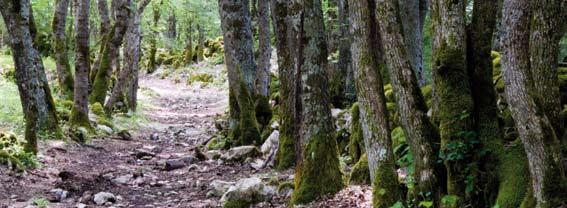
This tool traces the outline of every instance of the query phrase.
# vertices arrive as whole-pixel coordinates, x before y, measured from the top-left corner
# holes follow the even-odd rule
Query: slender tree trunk
[[[419,82],[421,86],[425,84],[425,80],[423,74],[424,69],[423,62],[423,32],[424,22],[427,11],[427,0],[421,0],[407,1],[399,0],[400,12],[400,17],[403,28],[404,39],[407,46],[411,64]]]
[[[374,47],[379,40],[375,11],[377,6],[374,0],[349,0],[350,16],[350,21],[351,33],[353,37],[352,52],[353,65],[360,108],[360,118],[373,189],[373,207],[389,207],[403,198],[399,189],[390,133],[390,128],[384,93],[381,71],[380,67],[384,67],[383,51],[379,48]],[[376,49],[381,57],[377,57]]]
[[[204,46],[205,39],[205,35],[202,26],[198,24],[197,26],[198,36],[198,43],[197,58],[198,62],[200,62],[204,60],[204,52],[205,44]]]
[[[239,1],[219,0],[219,4],[221,20],[221,27],[223,32],[225,45],[225,61],[228,71],[231,104],[230,107],[231,115],[230,122],[231,137],[235,140],[237,145],[245,145],[250,144],[261,145],[261,140],[256,115],[253,97],[254,97],[254,82],[256,75],[256,68],[253,51],[249,6],[248,0]]]
[[[336,193],[344,186],[338,160],[339,154],[334,132],[335,128],[332,119],[330,105],[330,98],[328,89],[327,60],[328,56],[321,0],[305,0],[303,4],[303,10],[300,21],[300,41],[299,66],[301,78],[301,86],[300,101],[302,106],[300,136],[302,161],[296,166],[295,187],[291,200],[292,204],[308,203],[323,195]]]
[[[436,166],[437,160],[437,148],[433,145],[438,142],[439,137],[434,126],[430,121],[426,114],[427,110],[426,104],[420,89],[419,84],[411,65],[409,54],[405,45],[398,19],[396,14],[398,10],[396,6],[396,0],[377,0],[377,12],[382,40],[384,45],[385,57],[398,107],[401,122],[411,150],[414,158],[414,173],[413,177],[416,184],[412,194],[416,201],[434,199],[436,202],[440,197],[440,184],[442,174],[440,168]],[[429,197],[422,193],[430,193]]]
[[[149,41],[150,42],[149,61],[148,67],[147,71],[149,74],[154,72],[156,70],[157,66],[156,60],[157,46],[157,39],[159,35],[157,31],[158,26],[161,15],[161,13],[160,8],[161,8],[163,4],[163,0],[161,0],[159,4],[160,5],[154,5],[153,10],[153,23],[152,34]]]
[[[67,13],[69,6],[69,0],[57,0],[56,5],[55,12],[52,23],[53,37],[53,41],[58,81],[60,87],[63,94],[70,97],[70,96],[73,91],[73,86],[74,82],[69,61],[66,41],[65,32],[66,25]]]
[[[89,54],[89,14],[90,0],[76,0],[75,5],[76,10],[75,25],[76,30],[75,35],[76,54],[75,63],[75,76],[74,103],[69,121],[71,125],[91,128],[91,127],[88,115],[88,87],[87,83],[89,82],[89,69],[90,65]]]
[[[59,137],[61,133],[58,124],[55,107],[49,86],[47,80],[41,57],[33,42],[34,36],[30,28],[32,24],[31,13],[31,5],[29,0],[14,1],[6,0],[0,0],[0,11],[4,20],[7,30],[10,35],[10,44],[15,65],[15,76],[18,89],[26,123],[25,128],[25,137],[27,142],[25,146],[26,151],[37,153],[37,139],[40,134],[45,135],[45,132],[54,133]]]
[[[188,24],[186,35],[187,40],[186,41],[186,46],[184,54],[184,63],[187,65],[191,64],[191,63],[193,60],[194,51],[193,48],[193,37],[192,32],[193,34],[193,28],[192,26],[193,20],[190,20]]]
[[[338,19],[340,36],[338,48],[339,52],[339,58],[337,68],[340,72],[343,85],[342,84],[344,95],[344,100],[342,101],[345,106],[351,105],[356,99],[356,93],[355,84],[352,66],[351,47],[352,42],[352,38],[349,32],[349,5],[348,0],[338,0]]]
[[[102,55],[101,64],[100,68],[97,73],[95,80],[93,84],[93,89],[91,94],[89,98],[89,103],[105,103],[105,99],[107,94],[108,86],[109,88],[110,77],[112,73],[112,60],[114,59],[109,56],[115,55],[119,49],[121,44],[122,44],[123,38],[127,28],[127,21],[129,14],[129,7],[131,3],[131,0],[115,0],[117,1],[116,21],[109,34],[106,43],[103,43],[105,48]]]
[[[123,98],[128,86],[128,82],[136,82],[138,81],[131,78],[136,78],[137,80],[137,75],[133,76],[132,77],[133,73],[137,73],[138,69],[139,57],[140,45],[139,45],[141,37],[140,36],[140,19],[144,9],[149,4],[150,0],[143,0],[140,4],[135,11],[131,13],[128,22],[128,28],[126,33],[125,46],[125,55],[126,61],[123,70],[120,71],[117,82],[112,90],[112,92],[104,107],[107,114],[110,114],[112,111],[114,106],[119,99]]]
[[[174,42],[177,36],[177,21],[176,17],[174,13],[171,13],[169,16],[168,21],[167,19],[168,24],[167,37],[170,41]]]
[[[103,54],[105,46],[104,43],[106,43],[109,36],[109,35],[111,28],[109,13],[107,2],[106,0],[98,0],[98,11],[100,19],[100,33],[102,37],[100,41],[100,47],[99,52],[96,57],[95,61],[90,73],[90,83],[93,83],[96,77],[97,72],[100,67]]]
[[[530,37],[530,24],[533,20],[531,15],[531,2],[527,0],[505,0],[503,11],[503,26],[506,32],[502,38],[503,57],[502,57],[503,77],[505,81],[505,92],[517,129],[526,151],[530,168],[532,189],[537,208],[557,207],[564,203],[565,193],[567,193],[565,173],[563,169],[560,143],[555,133],[553,126],[540,105],[536,96],[533,76],[531,66],[535,66],[540,60],[530,60],[536,58],[538,53],[531,55],[530,42],[534,39]],[[539,24],[549,24],[549,22],[543,21]],[[534,32],[539,29],[532,26]],[[552,92],[544,92],[546,96]],[[530,62],[537,63],[533,65]],[[545,83],[549,85],[553,83]]]
[[[298,33],[291,20],[295,13],[290,6],[291,2],[284,0],[272,0],[271,9],[272,19],[276,41],[277,56],[280,84],[280,95],[281,99],[280,110],[281,123],[280,130],[280,143],[276,160],[276,168],[282,170],[292,167],[299,159],[296,154],[296,145],[298,136],[299,110],[298,111],[297,84],[298,80],[295,68],[296,67],[295,50],[297,50],[295,37]]]
[[[259,39],[259,48],[260,54],[258,62],[258,68],[256,84],[256,93],[258,96],[269,97],[270,68],[271,52],[272,54],[271,45],[271,40],[269,14],[270,7],[268,0],[258,1],[258,17]]]

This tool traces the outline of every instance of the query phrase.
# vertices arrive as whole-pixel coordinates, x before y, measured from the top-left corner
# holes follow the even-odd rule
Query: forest
[[[0,201],[0,208],[174,207],[187,208],[304,207],[389,208],[567,208],[567,0],[140,0],[0,0]]]

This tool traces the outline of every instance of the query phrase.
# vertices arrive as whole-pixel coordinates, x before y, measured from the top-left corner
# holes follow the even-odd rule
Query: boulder
[[[104,125],[97,125],[97,130],[105,134],[106,135],[112,135],[113,133],[113,131],[111,127]]]
[[[223,207],[248,207],[253,204],[269,200],[275,194],[275,190],[271,187],[266,186],[262,183],[261,178],[253,177],[239,180],[235,185],[230,187],[227,192],[222,195],[221,199],[221,203]]]
[[[127,175],[123,175],[118,177],[114,179],[112,179],[112,182],[116,184],[128,184],[131,179],[133,178],[131,174],[125,174]]]
[[[254,146],[241,146],[239,147],[231,148],[223,155],[221,157],[222,160],[232,162],[240,162],[246,160],[246,158],[255,157],[261,154],[258,148]]]
[[[117,202],[116,201],[116,198],[114,194],[106,192],[100,192],[96,194],[95,193],[93,201],[98,205],[102,205],[108,202],[113,203]]]
[[[236,184],[234,182],[230,182],[219,180],[215,180],[211,182],[211,194],[214,196],[220,197],[232,186]]]
[[[68,192],[62,189],[58,188],[57,189],[53,189],[48,192],[50,192],[49,201],[52,202],[60,202],[67,198],[68,194]]]
[[[165,169],[166,171],[170,171],[178,169],[183,168],[187,165],[186,164],[183,160],[179,159],[174,159],[176,160],[170,160],[166,161],[165,165]]]
[[[261,152],[263,155],[267,155],[274,151],[277,151],[277,149],[279,145],[279,140],[280,134],[278,130],[274,130],[262,145],[261,148]]]

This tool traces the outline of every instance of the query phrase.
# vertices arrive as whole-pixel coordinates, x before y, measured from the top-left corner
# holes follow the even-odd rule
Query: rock
[[[50,193],[49,201],[52,202],[60,202],[67,198],[68,194],[68,192],[62,189],[58,188],[57,189],[53,189],[49,191]]]
[[[75,208],[86,208],[87,206],[88,205],[81,203],[79,203],[75,205]]]
[[[150,140],[156,141],[160,139],[159,134],[157,133],[152,133],[150,136]]]
[[[235,184],[234,182],[230,182],[219,180],[215,180],[210,183],[211,188],[211,191],[213,196],[221,197],[229,188]]]
[[[182,160],[177,159],[175,160],[170,160],[166,161],[165,165],[165,169],[166,171],[170,171],[182,168],[186,166],[186,163]]]
[[[265,186],[262,182],[260,178],[254,177],[239,180],[235,185],[230,187],[227,192],[225,192],[221,198],[221,203],[223,207],[233,207],[235,204],[239,207],[247,207],[250,205],[260,202],[267,201],[274,195],[275,191],[270,187]]]
[[[140,149],[136,150],[136,151],[135,155],[137,159],[146,159],[150,158],[150,159],[156,156],[154,153],[141,149]]]
[[[260,155],[260,152],[257,147],[253,146],[239,146],[241,147],[237,147],[229,149],[225,154],[221,156],[221,159],[225,161],[237,162],[246,160],[246,158],[253,157]]]
[[[133,140],[132,135],[128,132],[130,131],[124,130],[121,131],[117,133],[119,134],[117,134],[119,138],[126,141],[130,141]]]
[[[132,175],[128,174],[127,175],[123,175],[118,177],[114,179],[112,179],[112,182],[116,184],[128,184],[128,182],[132,179]]]
[[[199,167],[195,164],[193,164],[189,166],[188,169],[190,171],[197,170],[198,168]]]
[[[114,194],[106,192],[100,192],[94,195],[94,197],[93,202],[94,200],[95,204],[100,205],[106,204],[107,202],[114,203],[116,202],[116,198]]]
[[[262,154],[265,155],[269,154],[273,151],[277,151],[277,149],[279,145],[279,140],[280,134],[278,130],[274,130],[276,131],[273,131],[263,144],[262,143],[261,150]]]
[[[207,151],[205,154],[207,157],[215,160],[220,158],[222,155],[220,151],[218,150],[210,150],[212,151]]]
[[[274,130],[278,130],[280,125],[278,121],[274,121],[271,125],[270,127]]]
[[[95,128],[100,131],[107,135],[112,135],[113,133],[113,132],[112,128],[109,127],[105,125],[100,125],[100,124]]]
[[[197,163],[200,160],[192,156],[187,156],[180,159],[180,160],[184,162],[185,162],[186,165],[189,165]]]
[[[201,152],[201,151],[199,147],[195,147],[194,152],[194,154],[197,159],[201,161],[207,160],[207,156]]]

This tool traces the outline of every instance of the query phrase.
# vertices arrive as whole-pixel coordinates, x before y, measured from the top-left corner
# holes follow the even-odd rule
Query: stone
[[[50,193],[49,201],[52,202],[60,202],[67,198],[69,192],[62,189],[58,188],[57,189],[53,189],[49,191]]]
[[[235,184],[234,182],[230,182],[219,180],[215,180],[210,183],[211,188],[211,191],[213,196],[221,197],[229,188]]]
[[[274,121],[271,125],[270,128],[271,126],[272,130],[278,130],[280,125],[279,126],[279,122],[278,121]]]
[[[160,139],[159,134],[157,133],[152,133],[150,136],[150,140],[156,141]]]
[[[166,161],[165,165],[165,169],[166,171],[170,171],[183,168],[187,165],[186,164],[183,160],[175,159],[177,160],[170,160]]]
[[[123,175],[118,177],[114,179],[112,179],[112,182],[116,184],[128,184],[128,182],[132,179],[132,175],[128,174],[127,175]]]
[[[156,156],[154,153],[141,149],[140,149],[136,150],[136,151],[135,155],[137,159],[145,159],[150,158],[150,159]]]
[[[265,186],[260,178],[254,177],[239,180],[236,184],[230,187],[222,196],[220,201],[223,207],[228,207],[233,204],[237,203],[243,206],[250,205],[260,202],[266,201],[270,199],[275,194],[275,190],[271,187]]]
[[[75,208],[86,208],[87,206],[88,205],[81,203],[79,203],[75,205]]]
[[[97,127],[97,131],[98,130],[106,135],[112,135],[113,133],[113,132],[112,128],[109,127],[105,125],[99,125],[101,124],[97,125],[96,129]]]
[[[131,134],[128,132],[130,131],[124,130],[121,131],[117,133],[119,134],[117,134],[119,138],[126,141],[130,141],[134,139],[133,138]]]
[[[186,165],[189,165],[197,163],[200,160],[192,156],[187,156],[180,159],[184,162],[185,162]]]
[[[215,159],[213,160],[219,159],[222,155],[220,151],[218,150],[211,150],[209,151],[208,151],[204,154],[208,157],[206,158]]]
[[[221,156],[221,159],[225,161],[236,162],[240,162],[246,160],[247,158],[254,157],[255,157],[261,154],[258,148],[254,146],[242,146],[238,147],[235,147],[228,150],[225,154]]]
[[[103,205],[109,202],[111,203],[115,203],[116,202],[116,198],[114,194],[106,192],[100,192],[96,194],[95,193],[93,200],[97,205]]]
[[[273,131],[263,144],[262,143],[261,150],[262,154],[265,155],[269,154],[273,151],[277,151],[277,149],[279,145],[279,140],[280,134],[278,130],[274,130],[276,131]]]

